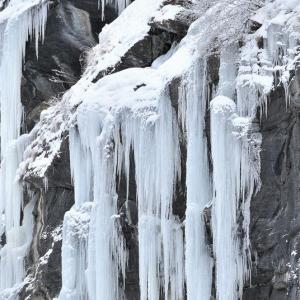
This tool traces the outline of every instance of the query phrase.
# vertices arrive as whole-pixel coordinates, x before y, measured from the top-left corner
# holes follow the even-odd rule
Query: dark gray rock
[[[175,42],[179,42],[183,36],[161,29],[157,29],[152,26],[146,36],[131,47],[123,56],[120,60],[115,66],[108,69],[103,70],[97,75],[93,81],[95,83],[103,77],[107,75],[132,67],[142,67],[142,68],[151,66],[154,60],[168,51]]]
[[[299,146],[300,134],[300,108],[298,104],[298,87],[300,78],[296,76],[293,81],[291,92],[291,105],[286,109],[285,94],[283,87],[279,86],[271,93],[268,105],[268,115],[261,118],[261,131],[263,139],[261,157],[261,172],[262,188],[252,201],[251,208],[251,238],[253,267],[252,272],[252,286],[245,289],[244,299],[248,300],[253,299],[258,300],[273,299],[271,300],[299,299],[299,281],[298,277],[299,271],[299,247],[300,235],[299,231],[300,193],[300,150]],[[300,73],[296,69],[296,74]]]
[[[95,33],[92,28],[90,13],[75,6],[69,1],[63,1],[52,5],[49,12],[44,43],[39,45],[39,49],[38,60],[35,51],[35,47],[34,43],[29,43],[27,47],[22,84],[22,100],[25,110],[25,129],[30,130],[39,119],[40,112],[48,106],[48,103],[51,98],[58,98],[79,79],[82,71],[82,67],[80,59],[85,52],[96,44]],[[93,13],[94,18],[100,12],[96,9]],[[93,1],[96,6],[97,0]]]
[[[182,7],[182,11],[176,15],[174,19],[168,19],[161,21],[156,21],[155,18],[150,21],[150,24],[152,28],[158,29],[178,35],[182,37],[184,37],[185,36],[190,25],[196,20],[198,16],[196,15],[194,10],[187,9]]]
[[[46,173],[47,181],[47,187],[43,179],[35,176],[25,178],[27,184],[27,188],[30,193],[30,199],[33,193],[36,200],[35,208],[33,213],[34,217],[34,226],[33,239],[28,256],[26,258],[27,277],[29,281],[22,290],[20,295],[20,299],[36,300],[43,299],[52,299],[57,296],[61,288],[61,265],[62,225],[65,212],[69,211],[74,203],[74,194],[71,182],[68,142],[67,137],[62,145],[60,155],[56,158]],[[25,194],[25,204],[27,199]]]
[[[69,210],[73,204],[73,190],[68,190],[61,188],[49,188],[46,192],[41,189],[34,191],[36,200],[35,208],[33,213],[34,215],[35,224],[32,245],[29,253],[26,259],[27,277],[29,280],[20,293],[20,299],[28,299],[32,300],[43,299],[52,299],[58,295],[61,287],[61,248],[62,222],[65,212]]]

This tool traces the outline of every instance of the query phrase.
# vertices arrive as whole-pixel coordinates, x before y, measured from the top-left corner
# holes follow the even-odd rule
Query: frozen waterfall
[[[75,190],[75,206],[65,215],[63,241],[63,284],[59,299],[103,299],[112,300],[123,299],[125,295],[128,250],[122,230],[123,205],[127,211],[127,201],[134,201],[138,211],[139,292],[141,300],[183,300],[210,300],[215,282],[217,300],[233,300],[241,296],[244,283],[249,278],[250,266],[249,255],[250,251],[249,242],[250,200],[253,195],[258,173],[251,163],[251,128],[252,115],[239,114],[243,99],[236,96],[238,71],[235,64],[240,58],[236,45],[222,49],[218,86],[210,87],[207,71],[207,60],[202,53],[208,51],[204,42],[203,49],[189,48],[189,40],[202,39],[203,31],[195,26],[186,39],[177,47],[172,48],[167,55],[161,57],[149,68],[132,68],[106,76],[84,89],[80,85],[70,97],[78,107],[71,122],[70,137],[71,167]],[[174,211],[177,184],[182,182],[182,166],[186,172],[186,204],[185,219],[180,219]],[[179,73],[180,79],[178,98],[174,100],[170,92],[172,82]],[[129,186],[130,176],[134,176],[136,187],[136,199],[129,199]],[[119,193],[119,180],[125,180],[127,187],[126,196]],[[209,226],[205,221],[206,213],[212,211]],[[106,64],[106,51],[99,67]],[[186,165],[181,150],[186,147]],[[110,31],[102,32],[105,39],[100,41],[104,43]],[[97,69],[97,62],[94,56],[91,65]],[[207,119],[209,115],[211,123],[210,134]],[[88,81],[90,76],[86,73],[83,78]],[[120,25],[116,22],[112,25],[118,29]],[[213,245],[208,244],[211,237]]]
[[[205,207],[209,205],[212,196],[210,175],[209,171],[207,145],[205,129],[205,117],[208,99],[207,99],[205,62],[201,61],[194,65],[184,78],[181,90],[181,111],[178,116],[183,120],[183,125],[187,132],[187,163],[186,167],[187,171],[186,185],[187,189],[187,205],[186,212],[185,233],[186,247],[185,258],[187,289],[187,298],[197,300],[210,299],[212,280],[212,272],[213,262],[211,258],[206,240],[205,228],[203,215]]]
[[[126,300],[129,251],[124,228],[129,224],[129,201],[137,209],[137,222],[135,226],[138,248],[138,283],[140,300],[210,300],[213,296],[218,300],[236,300],[242,297],[244,284],[249,280],[251,267],[249,230],[250,218],[250,202],[259,184],[259,161],[260,137],[252,125],[257,108],[265,99],[261,89],[250,81],[247,53],[248,40],[241,52],[237,44],[221,46],[213,67],[218,70],[215,82],[210,78],[209,62],[214,35],[207,40],[205,13],[192,25],[185,38],[179,42],[149,25],[163,4],[161,0],[136,0],[116,21],[104,28],[99,37],[99,44],[87,54],[87,66],[80,80],[64,95],[60,104],[49,109],[44,114],[46,121],[36,129],[49,137],[44,142],[55,144],[53,153],[35,164],[44,171],[48,168],[41,165],[60,155],[63,134],[69,138],[70,167],[74,187],[75,205],[64,215],[62,249],[62,287],[58,296],[58,300]],[[32,241],[33,221],[32,213],[36,204],[34,196],[25,206],[23,202],[23,186],[17,171],[26,154],[26,150],[36,132],[20,136],[22,117],[20,84],[27,39],[35,38],[37,56],[39,41],[43,41],[47,15],[47,0],[11,0],[6,8],[0,12],[0,82],[1,128],[0,212],[2,216],[1,233],[5,234],[7,244],[0,249],[0,299],[18,299],[17,294],[24,282],[24,258]],[[151,43],[163,43],[155,34],[171,39],[165,48],[170,50],[155,60],[152,66],[118,69],[119,64],[126,55],[133,56],[132,49],[150,35]],[[103,0],[99,2],[104,20],[104,5],[113,5],[119,14],[130,4],[129,0]],[[161,17],[160,27],[164,27],[165,17],[174,21],[177,12],[182,13],[186,8],[169,8]],[[206,14],[210,17],[220,10],[220,6],[211,4]],[[134,182],[134,192],[130,191],[130,182]],[[123,26],[130,27],[131,32],[123,31]],[[181,213],[175,210],[179,200]],[[128,17],[136,18],[128,23]],[[120,191],[123,183],[126,191]]]
[[[126,95],[125,104],[131,96],[136,97],[143,95],[143,91],[133,94],[134,89],[118,92],[111,100],[109,90],[115,88],[106,80],[107,85],[100,86],[95,95],[103,95],[99,105],[92,97],[90,102],[80,106],[77,117],[77,127],[71,128],[70,143],[71,164],[75,187],[76,203],[73,210],[77,212],[92,204],[89,223],[88,243],[83,255],[86,259],[80,259],[81,250],[77,248],[77,266],[70,264],[63,270],[63,288],[59,299],[76,299],[84,299],[82,287],[79,293],[78,284],[83,284],[73,280],[72,287],[69,283],[71,276],[75,271],[85,277],[86,287],[89,299],[122,299],[122,287],[117,284],[120,273],[124,285],[127,254],[119,222],[117,186],[116,179],[123,173],[129,182],[130,156],[132,151],[134,155],[135,176],[137,187],[137,197],[139,216],[139,260],[141,299],[158,299],[164,288],[165,299],[182,299],[184,295],[183,231],[181,223],[172,213],[172,203],[176,181],[180,174],[180,159],[177,121],[167,92],[163,90],[152,98],[150,93],[140,104],[131,98],[131,105],[137,105],[136,109],[130,106],[118,107],[122,102],[122,95]],[[63,249],[63,257],[67,257],[73,248],[74,235],[66,233]],[[144,72],[130,71],[111,76],[111,82],[114,82],[114,77],[123,78],[139,77],[146,78]],[[69,214],[65,217],[64,228],[69,228]],[[147,147],[151,142],[152,148]]]
[[[11,1],[8,5],[0,14],[0,92],[1,114],[1,184],[0,211],[3,215],[2,219],[4,232],[6,237],[6,244],[0,251],[0,267],[1,271],[0,282],[0,298],[3,299],[15,295],[24,277],[24,264],[23,260],[31,241],[32,231],[32,218],[31,214],[34,206],[34,199],[24,208],[23,205],[23,191],[22,184],[18,181],[16,172],[20,163],[23,159],[23,153],[30,140],[29,136],[24,135],[19,139],[22,115],[21,95],[20,95],[23,60],[25,53],[26,42],[31,37],[35,37],[36,43],[36,51],[38,51],[38,42],[43,39],[47,14],[47,5],[45,1]],[[21,211],[24,211],[23,219],[21,219]]]
[[[256,151],[249,146],[257,142],[259,150],[259,137],[251,134],[252,113],[259,104],[258,97],[248,104],[243,102],[248,98],[240,98],[238,93],[237,104],[235,102],[236,78],[238,74],[236,67],[236,62],[238,58],[238,47],[234,45],[223,49],[221,54],[220,77],[218,96],[211,101],[211,145],[213,169],[213,184],[214,192],[212,212],[212,222],[215,258],[217,300],[234,300],[242,297],[244,282],[250,278],[250,272],[251,268],[249,236],[250,212],[250,201],[255,192],[255,187],[259,185],[259,175],[257,171],[257,167],[252,158]],[[239,115],[243,110],[238,107],[242,105],[247,106],[253,105],[246,113]]]

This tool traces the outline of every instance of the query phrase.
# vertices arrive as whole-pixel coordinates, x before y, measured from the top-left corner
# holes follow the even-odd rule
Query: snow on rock
[[[254,103],[255,99],[259,99],[261,111],[267,113],[267,97],[276,84],[282,84],[285,90],[286,96],[286,105],[289,105],[289,88],[291,73],[295,68],[296,63],[299,59],[299,54],[298,47],[300,43],[300,36],[298,32],[300,27],[299,17],[300,5],[297,1],[284,1],[278,0],[268,4],[260,9],[252,18],[262,24],[261,28],[252,35],[246,36],[246,45],[242,48],[241,67],[239,68],[238,87],[239,98],[248,97],[248,101],[242,101],[243,103],[238,104],[238,110],[246,115],[252,108],[252,116],[255,112],[256,103]]]
[[[190,25],[196,20],[198,16],[195,10],[190,7],[186,7],[179,5],[172,5],[168,4],[155,14],[155,15],[150,21],[150,25],[155,29],[157,29],[172,33],[174,33],[179,36],[185,36],[187,32]]]
[[[184,9],[182,6],[176,5],[165,5],[161,10],[156,13],[153,19],[154,22],[162,22],[165,20],[175,20],[176,16],[184,11]]]
[[[32,142],[26,149],[24,155],[24,160],[19,166],[18,175],[24,180],[30,180],[30,178],[44,179],[51,164],[56,157],[60,155],[61,146],[65,136],[64,135],[68,129],[72,111],[69,104],[66,100],[63,100],[55,106],[51,107],[42,113],[40,117],[40,121],[34,129],[32,133]]]
[[[99,36],[99,44],[93,48],[89,55],[86,72],[83,77],[91,81],[99,74],[117,66],[126,52],[147,35],[150,29],[149,21],[154,14],[159,10],[163,3],[163,0],[148,1],[146,0],[136,0],[113,22],[103,28]],[[125,31],[124,28],[130,29]],[[130,17],[134,15],[134,18]]]
[[[226,115],[229,115],[234,113],[236,109],[236,105],[234,101],[228,97],[224,96],[217,96],[212,100],[210,104],[211,106],[211,111],[214,113]]]

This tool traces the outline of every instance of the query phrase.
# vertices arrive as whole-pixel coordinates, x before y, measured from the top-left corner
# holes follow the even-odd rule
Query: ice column
[[[63,260],[63,284],[59,299],[63,300],[68,299],[80,300],[87,299],[122,299],[122,290],[119,286],[119,273],[125,281],[125,270],[127,255],[119,222],[117,203],[118,197],[116,193],[116,162],[117,158],[114,153],[112,130],[113,126],[109,117],[95,111],[85,112],[84,108],[79,108],[78,119],[78,127],[71,128],[70,135],[70,146],[71,166],[75,187],[75,206],[66,215],[64,221],[62,254]]]
[[[20,133],[20,127],[22,115],[21,94],[21,82],[23,63],[23,59],[25,52],[26,42],[30,36],[35,36],[36,44],[36,52],[39,39],[43,40],[43,36],[44,32],[47,15],[47,5],[44,0],[35,6],[31,6],[20,13],[14,12],[12,7],[11,17],[2,19],[1,14],[4,14],[10,7],[0,13],[0,27],[3,32],[3,37],[0,62],[0,82],[1,122],[1,153],[2,159],[5,155],[5,150],[10,142],[18,137]]]
[[[184,294],[184,284],[183,235],[181,223],[172,213],[172,205],[177,178],[180,176],[180,155],[178,135],[178,126],[168,93],[164,90],[158,99],[158,119],[150,118],[146,121],[133,119],[122,126],[122,136],[125,140],[125,161],[129,160],[130,151],[132,147],[135,162],[139,219],[138,225],[139,231],[139,268],[141,299],[156,300],[160,298],[160,292],[163,291],[165,299],[182,299]]]
[[[237,287],[239,283],[238,264],[237,259],[239,259],[237,228],[237,208],[240,191],[237,185],[240,174],[240,151],[238,143],[232,133],[233,129],[230,118],[235,111],[235,103],[231,99],[224,96],[217,96],[211,103],[211,130],[212,156],[214,172],[213,171],[214,194],[212,216],[214,247],[214,251],[216,258],[216,278],[217,298],[220,300],[232,300],[237,299]]]
[[[87,288],[87,284],[85,275],[85,271],[87,266],[87,252],[90,217],[93,206],[91,202],[86,202],[81,208],[77,209],[74,207],[68,212],[65,215],[63,227],[62,263],[62,280],[63,284],[59,299],[65,299],[84,300],[88,299]]]
[[[259,161],[253,162],[253,151],[252,147],[253,139],[251,132],[252,115],[245,115],[239,116],[236,112],[246,112],[240,107],[247,107],[242,102],[249,98],[238,98],[239,110],[233,100],[235,93],[235,80],[236,76],[235,61],[237,51],[232,47],[223,50],[221,57],[219,95],[211,101],[211,140],[213,171],[213,183],[214,193],[212,215],[212,222],[214,246],[214,253],[216,261],[216,281],[217,299],[222,300],[232,300],[241,298],[244,282],[250,277],[250,250],[249,233],[250,211],[250,201],[258,181],[257,165]],[[252,113],[253,109],[248,112]]]
[[[121,299],[124,291],[119,286],[119,277],[124,285],[127,254],[119,222],[116,179],[123,172],[129,181],[130,157],[133,152],[136,173],[137,195],[139,218],[139,267],[141,299],[157,300],[164,294],[165,299],[175,300],[184,298],[184,252],[182,223],[172,214],[172,206],[176,182],[180,175],[180,157],[177,119],[167,92],[163,90],[153,104],[143,107],[134,112],[126,107],[115,110],[96,107],[89,108],[88,102],[79,106],[77,121],[78,126],[70,131],[70,149],[72,173],[74,178],[76,203],[71,212],[67,214],[64,223],[63,258],[73,253],[72,263],[63,263],[63,288],[59,299],[79,299],[85,299],[85,290],[89,299]],[[88,244],[76,250],[76,236],[69,231],[75,231],[71,228],[78,228],[77,223],[89,223],[89,231]],[[84,222],[78,215],[87,207],[88,203],[92,203],[92,208]],[[80,278],[85,278],[86,287],[78,287],[79,281],[71,274],[80,273]]]
[[[205,132],[205,115],[207,107],[207,94],[205,82],[205,67],[203,63],[197,62],[186,75],[183,80],[180,97],[181,103],[181,117],[187,133],[187,161],[186,168],[187,176],[186,180],[187,194],[187,203],[185,229],[185,241],[186,247],[185,258],[187,289],[187,298],[193,300],[209,300],[211,296],[212,274],[212,259],[209,254],[207,246],[203,213],[204,210],[211,200],[212,195],[211,188],[211,183],[208,164],[207,142]]]

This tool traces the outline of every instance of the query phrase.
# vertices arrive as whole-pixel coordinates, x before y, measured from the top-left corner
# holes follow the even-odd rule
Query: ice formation
[[[299,42],[299,34],[296,33],[299,23],[296,18],[299,11],[299,4],[295,1],[274,1],[261,8],[252,19],[263,26],[252,35],[245,35],[245,44],[242,48],[239,68],[236,70],[227,68],[235,65],[236,50],[231,49],[231,54],[221,56],[219,95],[211,102],[211,128],[212,158],[214,167],[213,178],[214,185],[213,220],[214,249],[216,258],[216,282],[218,299],[235,299],[242,293],[243,283],[249,279],[250,261],[249,225],[250,221],[250,201],[255,191],[259,186],[259,151],[260,137],[252,123],[256,116],[257,108],[260,107],[260,113],[267,114],[268,98],[275,84],[282,84],[286,94],[286,104],[289,105],[289,88],[290,72],[293,68],[298,58],[296,49]],[[260,39],[264,46],[259,46]],[[266,21],[267,16],[271,18]],[[237,295],[237,286],[239,290]]]
[[[27,40],[31,37],[35,36],[37,50],[39,40],[43,40],[47,11],[47,5],[45,1],[10,1],[8,5],[0,14],[0,88],[1,118],[1,187],[0,210],[4,217],[3,226],[7,242],[5,246],[0,250],[0,266],[1,272],[0,283],[1,297],[9,297],[10,291],[14,294],[14,291],[23,280],[24,272],[23,259],[30,244],[32,233],[32,219],[31,215],[34,204],[32,200],[24,209],[22,200],[23,196],[23,191],[22,184],[18,181],[16,172],[20,163],[23,159],[23,154],[30,141],[30,136],[25,135],[19,138],[20,132],[22,114],[21,95],[20,95],[23,60]],[[23,220],[21,218],[21,210],[25,210]]]
[[[289,72],[296,60],[296,48],[300,39],[293,29],[291,19],[296,19],[297,1],[275,1],[267,5],[252,18],[263,25],[255,34],[244,34],[244,46],[240,50],[237,43],[231,42],[232,32],[219,31],[214,17],[219,13],[222,17],[230,10],[227,1],[212,1],[205,12],[192,25],[186,37],[147,68],[133,68],[105,76],[106,72],[118,64],[133,45],[145,37],[150,29],[149,22],[152,17],[162,22],[165,17],[173,17],[183,9],[178,6],[167,5],[161,10],[162,0],[136,0],[111,24],[105,27],[99,36],[99,45],[90,51],[86,69],[80,81],[65,94],[61,103],[43,113],[35,132],[36,139],[27,150],[29,154],[21,166],[22,175],[29,171],[42,177],[60,149],[62,133],[69,130],[71,167],[75,193],[75,206],[65,215],[63,227],[62,266],[62,287],[59,300],[114,300],[123,299],[128,255],[120,221],[120,205],[126,205],[129,197],[129,176],[135,170],[136,200],[138,211],[139,270],[140,296],[141,300],[182,300],[209,300],[212,293],[214,265],[216,294],[217,300],[235,300],[242,296],[244,283],[249,280],[251,267],[249,234],[250,212],[250,201],[259,186],[259,160],[260,136],[253,124],[258,109],[266,111],[268,98],[278,74],[288,96]],[[15,18],[6,18],[14,11],[10,6],[21,1],[11,1],[9,6],[0,13],[0,76],[1,104],[1,194],[1,211],[5,211],[5,228],[8,244],[0,251],[1,259],[0,297],[23,280],[23,258],[30,241],[28,237],[32,228],[30,214],[34,201],[25,207],[23,225],[19,225],[22,206],[22,186],[15,179],[17,167],[23,158],[24,149],[34,135],[24,136],[16,141],[19,135],[22,111],[19,91],[25,42],[33,31],[37,41],[42,35],[46,18],[46,4],[38,1],[28,1],[29,6],[16,6]],[[187,147],[186,167],[186,204],[185,221],[173,213],[176,184],[181,181],[182,154],[180,150],[181,142]],[[215,90],[208,92],[207,57],[216,38],[220,53],[219,83]],[[180,78],[178,113],[174,107],[169,90],[173,80]],[[205,210],[211,210],[213,252],[209,249],[206,225],[204,221]],[[115,5],[120,12],[128,5],[128,1],[102,1],[102,10],[106,4]],[[123,176],[127,180],[127,195],[121,200],[118,181]],[[45,141],[50,145],[48,152],[39,151]],[[206,121],[209,114],[211,124],[209,137]],[[275,17],[269,15],[269,9],[278,12]],[[287,28],[285,36],[279,35],[283,27]],[[257,45],[261,37],[264,48]],[[211,167],[208,161],[211,149]],[[94,82],[100,73],[102,78]],[[131,30],[123,31],[124,25]]]
[[[186,247],[185,258],[187,293],[187,299],[210,299],[212,280],[212,268],[213,264],[206,241],[206,238],[203,214],[205,207],[209,205],[212,196],[211,183],[208,162],[207,144],[205,132],[205,121],[206,107],[208,103],[206,82],[205,63],[201,61],[195,64],[185,76],[182,84],[180,101],[181,111],[180,115],[187,133],[187,162],[186,166],[187,172],[186,184],[187,190],[187,202],[185,226],[185,241]]]
[[[116,178],[123,172],[129,182],[130,155],[133,151],[136,174],[138,208],[139,212],[139,238],[141,299],[158,299],[161,289],[166,286],[166,299],[181,299],[184,293],[183,234],[181,224],[172,213],[172,202],[177,178],[180,172],[180,163],[178,133],[178,127],[168,94],[165,90],[161,90],[160,80],[154,76],[152,71],[133,69],[103,78],[87,95],[88,101],[80,106],[77,117],[77,126],[71,129],[70,142],[71,163],[75,186],[76,202],[74,209],[80,209],[92,200],[95,205],[91,213],[88,247],[85,251],[87,258],[85,269],[81,270],[86,276],[88,294],[90,299],[120,299],[122,291],[118,286],[118,276],[120,271],[125,283],[126,251],[119,223]],[[117,94],[115,83],[124,82]],[[63,253],[68,248],[69,239],[64,241]],[[145,82],[145,87],[135,90],[140,82]],[[59,299],[66,299],[63,292]],[[152,143],[153,147],[149,149],[148,144]]]
[[[131,0],[101,0],[102,20],[103,19],[104,21],[105,15],[105,6],[108,5],[114,6],[118,12],[119,13],[121,13],[131,2]],[[100,5],[100,0],[98,0],[99,2]]]
[[[207,35],[205,15],[193,24],[187,36],[180,45],[171,49],[169,53],[155,61],[151,68],[126,70],[103,78],[92,84],[97,74],[118,63],[127,50],[146,34],[149,29],[147,22],[160,6],[156,1],[146,2],[139,0],[129,6],[115,22],[105,28],[99,37],[100,43],[91,51],[86,71],[79,83],[73,87],[64,99],[70,106],[80,104],[74,117],[70,121],[70,145],[71,165],[75,188],[75,207],[65,216],[63,246],[63,285],[59,299],[122,299],[123,286],[126,281],[126,250],[119,222],[117,178],[124,173],[128,184],[133,152],[139,216],[139,274],[141,299],[159,299],[162,295],[165,299],[180,300],[187,293],[188,299],[210,299],[212,284],[212,271],[213,261],[207,242],[204,220],[204,210],[213,203],[214,252],[220,273],[216,275],[219,281],[218,290],[227,283],[231,286],[225,288],[229,297],[236,297],[237,285],[241,291],[248,272],[248,241],[230,233],[238,228],[236,215],[241,211],[248,217],[242,226],[246,226],[249,219],[249,197],[245,197],[243,204],[237,203],[236,193],[243,194],[239,189],[247,185],[242,178],[243,185],[237,181],[240,166],[248,156],[243,156],[241,140],[247,144],[248,119],[236,119],[231,128],[227,128],[227,118],[236,111],[234,101],[223,96],[231,110],[224,118],[220,118],[224,136],[220,139],[212,135],[214,151],[218,142],[230,142],[238,156],[233,161],[233,170],[224,170],[224,179],[218,172],[224,153],[213,155],[213,162],[217,171],[211,176],[209,169],[205,125],[206,104],[209,100],[206,82],[206,61],[199,58],[208,51],[209,44],[218,36],[216,31],[207,41],[202,39]],[[175,76],[182,76],[180,92],[180,114],[182,129],[186,131],[187,153],[187,204],[186,219],[183,224],[172,212],[175,185],[180,178],[180,158],[179,141],[181,137],[176,114],[171,105],[168,86]],[[231,57],[225,50],[221,67],[219,93],[234,97],[236,72],[231,61],[226,61]],[[224,204],[221,197],[225,179],[231,183],[231,192],[223,194],[231,201],[225,212],[228,219],[222,235],[218,219]],[[140,24],[137,28],[135,20],[131,31],[125,36],[119,28],[131,20],[128,16],[138,11]],[[230,258],[232,275],[227,277],[227,282],[223,282],[226,255]],[[219,251],[224,239],[231,244],[223,254]],[[209,19],[214,13],[213,7],[208,14]],[[246,252],[239,254],[240,244]],[[34,168],[34,162],[29,162],[30,167]],[[219,192],[213,197],[214,190]],[[148,9],[141,9],[146,5]]]
[[[259,167],[253,161],[252,157],[259,148],[259,135],[251,136],[251,124],[254,117],[253,113],[259,105],[259,98],[257,93],[249,102],[249,94],[243,94],[243,99],[238,91],[235,104],[235,90],[241,86],[235,84],[242,78],[236,79],[238,72],[235,65],[239,58],[237,45],[232,45],[224,48],[221,53],[220,62],[218,95],[211,102],[211,145],[213,169],[213,190],[212,221],[214,252],[216,261],[215,265],[216,271],[216,290],[218,299],[237,299],[242,297],[244,282],[250,279],[250,261],[249,227],[250,221],[250,201],[255,191],[255,187],[259,187]],[[257,148],[251,146],[251,142],[256,143]]]

